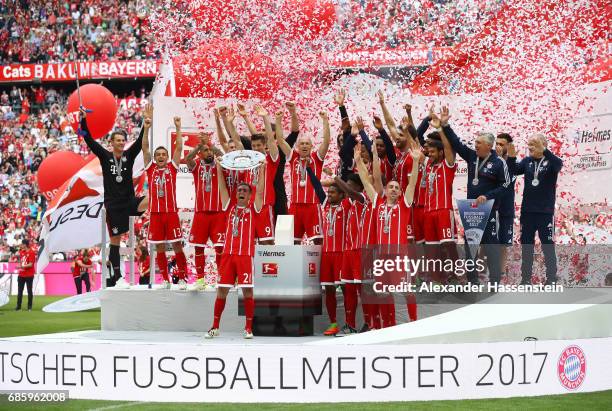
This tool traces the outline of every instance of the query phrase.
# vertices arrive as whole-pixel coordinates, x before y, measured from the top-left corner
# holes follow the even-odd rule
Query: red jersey
[[[361,220],[364,207],[364,203],[358,201],[352,200],[347,199],[350,204],[350,208],[348,213],[347,232],[345,246],[345,250],[355,250],[360,248],[360,238],[359,240],[360,232]]]
[[[425,158],[425,161],[419,165],[419,170],[417,178],[417,185],[415,188],[413,203],[416,207],[424,207],[426,203],[427,193],[427,170],[428,158]]]
[[[301,159],[296,150],[292,150],[289,155],[288,160],[290,164],[291,203],[296,204],[318,204],[319,202],[309,178],[306,169],[309,165],[306,159]],[[320,181],[323,165],[323,159],[319,158],[318,151],[313,151],[310,155],[311,162],[310,166],[316,176]]]
[[[178,170],[178,166],[173,162],[169,162],[166,167],[162,168],[158,167],[155,163],[151,162],[145,168],[148,180],[149,190],[149,210],[151,213],[172,212],[177,212],[176,199],[176,182]]]
[[[149,276],[150,264],[150,256],[147,256],[144,261],[139,261],[139,271],[141,276]]]
[[[444,160],[436,164],[429,163],[426,170],[427,178],[427,193],[425,207],[425,211],[430,211],[448,209],[453,209],[452,198],[452,187],[455,174],[457,167],[457,162],[452,167],[448,165],[447,161]]]
[[[73,273],[73,277],[77,277],[84,273],[88,272],[89,268],[80,266],[78,263],[79,262],[86,265],[90,265],[92,260],[88,260],[86,263],[82,257],[77,257],[74,262]]]
[[[322,228],[323,230],[323,252],[342,252],[344,248],[348,218],[348,214],[350,207],[350,201],[347,199],[342,200],[340,204],[334,205],[330,204],[326,199],[322,206],[323,222]]]
[[[194,179],[195,189],[195,212],[217,212],[222,211],[222,206],[218,183],[217,168],[214,162],[209,164],[201,159],[195,159],[195,165],[191,171]]]
[[[411,226],[411,219],[410,208],[406,205],[403,197],[399,198],[397,203],[393,205],[388,205],[385,197],[377,196],[374,208],[374,216],[376,223],[377,244],[386,245],[390,244],[395,245],[407,244],[412,231]]]
[[[236,205],[232,205],[227,215],[227,226],[225,234],[225,242],[223,254],[230,255],[239,255],[254,256],[256,225],[255,218],[259,215],[254,206],[251,204],[245,207],[240,207]]]
[[[377,243],[377,219],[375,218],[372,204],[366,197],[366,202],[363,207],[361,216],[361,220],[360,225],[361,225],[360,236],[360,246],[363,247]]]
[[[277,156],[277,160],[273,160],[270,154],[266,154],[266,163],[264,187],[264,192],[263,205],[268,205],[273,206],[275,203],[275,196],[274,181],[277,170],[279,166],[280,160],[280,156]],[[254,171],[252,178],[252,185],[256,187],[257,185],[258,176],[257,171]],[[254,198],[254,195],[251,197]]]
[[[27,268],[21,268],[19,272],[19,277],[33,277],[35,273],[35,268],[36,254],[34,250],[29,249],[27,250],[20,250],[19,253],[20,263],[21,267],[28,264],[32,264],[32,266]]]
[[[387,158],[382,158],[381,157],[380,162],[381,175],[384,176],[386,182],[390,181],[393,177],[393,173],[394,167],[389,161]]]
[[[410,174],[412,169],[413,160],[409,152],[410,151],[402,152],[395,148],[397,158],[394,166],[392,178],[399,182],[402,193],[405,191],[409,183]]]

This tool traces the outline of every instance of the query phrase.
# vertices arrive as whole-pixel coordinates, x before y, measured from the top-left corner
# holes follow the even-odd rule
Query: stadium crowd
[[[71,43],[73,32],[79,61],[94,61],[143,59],[158,58],[156,51],[149,47],[151,43],[146,32],[146,14],[141,12],[152,2],[144,1],[92,0],[76,2],[65,2],[42,0],[27,1],[23,0],[0,1],[0,42],[4,45],[0,49],[0,65],[16,63],[53,63],[71,60]]]
[[[0,50],[0,64],[55,63],[69,61],[72,57],[71,42],[74,38],[78,59],[82,61],[92,61],[154,59],[160,57],[154,48],[147,20],[147,11],[159,5],[159,0],[128,1],[108,0],[93,0],[74,2],[9,0],[0,2],[0,40],[4,45]],[[502,0],[431,0],[411,2],[402,1],[364,0],[357,1],[335,0],[338,23],[337,29],[351,40],[351,47],[378,47],[425,46],[430,47],[451,46],[462,41],[471,34],[499,8]]]
[[[391,48],[417,45],[434,47],[451,46],[462,41],[468,36],[480,30],[480,25],[488,20],[498,9],[502,2],[501,0],[441,0],[409,1],[363,0],[358,1],[338,0],[339,23],[343,32],[348,33],[355,46],[368,47],[377,47],[384,45]]]
[[[84,157],[90,154],[85,143],[79,140],[66,119],[65,106],[68,94],[61,90],[50,87],[14,87],[7,93],[5,89],[0,95],[0,262],[17,259],[17,250],[22,241],[27,238],[34,245],[38,237],[41,219],[47,206],[45,197],[39,192],[35,174],[43,160],[49,155],[57,151],[64,150],[72,151]],[[116,124],[131,133],[135,132],[141,121],[140,105],[120,105]],[[133,98],[144,97],[144,89],[134,90],[116,98]]]

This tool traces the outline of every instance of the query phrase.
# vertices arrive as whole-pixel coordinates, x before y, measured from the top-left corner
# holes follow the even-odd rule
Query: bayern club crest
[[[570,346],[565,349],[560,356],[557,364],[557,370],[560,382],[567,390],[575,390],[581,386],[586,376],[586,358],[582,349],[577,346]]]

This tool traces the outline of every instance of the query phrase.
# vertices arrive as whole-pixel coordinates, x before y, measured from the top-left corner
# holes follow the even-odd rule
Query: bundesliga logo
[[[567,390],[574,390],[580,387],[586,376],[586,359],[584,353],[580,347],[576,346],[570,346],[564,350],[560,357],[559,357],[557,370],[560,382]]]
[[[262,266],[262,274],[264,275],[277,276],[278,274],[278,264],[274,263],[263,263]]]
[[[316,263],[312,262],[310,262],[308,266],[308,272],[309,276],[313,276],[316,275]]]

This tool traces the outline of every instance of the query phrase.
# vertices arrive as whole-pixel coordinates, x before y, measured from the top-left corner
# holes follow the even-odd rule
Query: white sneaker
[[[252,330],[248,329],[245,329],[243,335],[244,339],[252,339],[253,337],[253,335]]]
[[[178,286],[179,290],[186,290],[187,288],[187,284],[185,280],[182,279],[178,281]]]
[[[160,289],[170,289],[171,287],[171,283],[169,282],[164,280],[161,285]]]
[[[119,289],[128,289],[130,288],[130,284],[125,280],[126,279],[122,277],[117,280],[115,286],[112,288]]]
[[[205,339],[211,339],[220,335],[219,329],[217,328],[212,328],[208,330],[208,331],[204,336]]]
[[[206,284],[204,279],[202,278],[198,279],[194,282],[195,283],[189,285],[187,289],[190,291],[204,291],[206,288]]]

